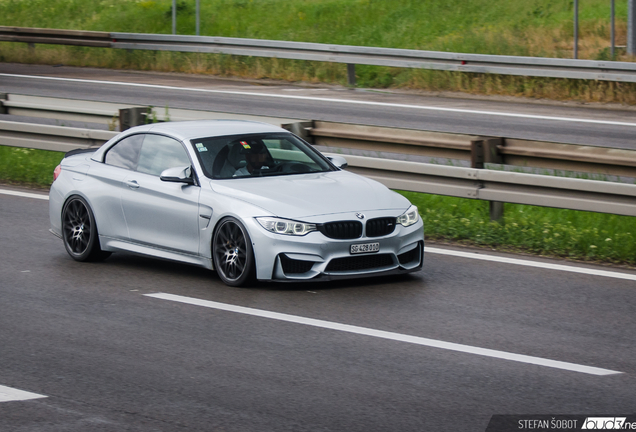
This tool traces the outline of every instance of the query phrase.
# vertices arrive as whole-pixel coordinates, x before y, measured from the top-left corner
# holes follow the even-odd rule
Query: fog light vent
[[[297,260],[289,258],[286,255],[283,254],[279,255],[283,271],[286,275],[297,274],[302,274],[310,271],[314,264],[314,262],[301,260]]]

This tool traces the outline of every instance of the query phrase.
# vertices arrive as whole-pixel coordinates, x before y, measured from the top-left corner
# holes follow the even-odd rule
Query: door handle
[[[136,180],[127,180],[126,183],[128,187],[135,189],[139,188],[140,186],[137,182]]]

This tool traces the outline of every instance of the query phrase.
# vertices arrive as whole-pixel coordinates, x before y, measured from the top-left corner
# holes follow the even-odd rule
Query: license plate
[[[380,249],[380,244],[376,242],[377,243],[357,244],[351,245],[350,249],[350,253],[353,254],[367,253],[374,252],[378,252]]]

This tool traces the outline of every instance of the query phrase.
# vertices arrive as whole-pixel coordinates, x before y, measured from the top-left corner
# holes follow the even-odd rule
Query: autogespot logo
[[[621,429],[630,430],[636,430],[636,423],[626,423],[626,417],[587,417],[584,422],[582,426],[582,430],[623,430]]]

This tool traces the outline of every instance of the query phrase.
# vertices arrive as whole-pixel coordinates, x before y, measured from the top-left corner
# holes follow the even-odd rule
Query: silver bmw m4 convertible
[[[301,139],[281,128],[257,122],[217,120],[150,124],[127,129],[95,151],[80,150],[69,152],[56,169],[49,199],[51,231],[61,238],[69,255],[77,261],[92,261],[104,259],[114,252],[125,251],[202,266],[216,271],[223,282],[231,286],[242,286],[255,279],[265,281],[300,281],[341,279],[413,272],[422,268],[424,244],[423,223],[416,208],[405,198],[377,182],[344,170],[347,161],[340,157],[327,158]]]

